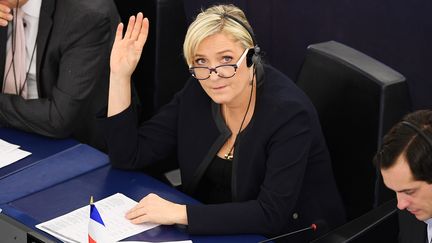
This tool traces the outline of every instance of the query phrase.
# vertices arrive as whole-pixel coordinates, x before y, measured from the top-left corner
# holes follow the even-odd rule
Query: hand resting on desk
[[[127,212],[126,217],[128,219],[135,224],[146,223],[148,222],[167,225],[180,224],[187,225],[187,221],[186,206],[170,202],[162,198],[155,194],[151,193],[140,200],[140,202],[136,206]]]

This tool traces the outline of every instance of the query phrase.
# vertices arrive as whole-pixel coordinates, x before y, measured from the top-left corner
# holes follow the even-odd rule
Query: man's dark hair
[[[382,147],[374,157],[373,162],[378,168],[387,169],[393,166],[400,155],[404,156],[409,165],[414,178],[416,180],[426,181],[427,183],[432,184],[432,111],[428,110],[419,110],[405,116],[402,121],[398,123],[385,135]]]

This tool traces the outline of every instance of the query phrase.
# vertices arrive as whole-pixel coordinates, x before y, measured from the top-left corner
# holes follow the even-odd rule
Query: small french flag
[[[96,207],[93,203],[93,197],[91,197],[90,202],[90,216],[88,228],[88,242],[91,243],[98,243],[107,242],[111,241],[109,239],[107,230],[101,216],[100,215]]]

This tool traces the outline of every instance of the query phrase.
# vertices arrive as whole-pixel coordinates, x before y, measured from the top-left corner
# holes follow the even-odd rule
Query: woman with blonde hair
[[[270,66],[261,63],[260,51],[244,13],[234,5],[217,5],[202,11],[188,29],[184,43],[184,56],[192,76],[181,91],[151,119],[139,124],[131,103],[131,76],[140,57],[148,32],[148,21],[141,13],[130,18],[126,33],[122,36],[123,25],[119,25],[111,56],[111,70],[108,113],[102,124],[105,128],[111,162],[114,167],[128,169],[144,169],[147,165],[163,160],[173,153],[177,154],[184,192],[205,203],[200,205],[184,205],[168,201],[155,194],[146,195],[126,216],[134,223],[152,222],[162,224],[180,224],[187,225],[188,232],[194,234],[226,234],[253,233],[272,236],[308,226],[316,220],[324,220],[331,228],[344,222],[344,212],[334,180],[329,156],[314,107],[303,93],[284,75]]]

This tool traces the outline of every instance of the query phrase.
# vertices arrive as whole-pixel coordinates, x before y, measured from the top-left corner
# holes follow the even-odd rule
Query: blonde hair
[[[188,29],[183,46],[183,54],[188,66],[191,66],[197,49],[202,40],[216,33],[223,33],[231,36],[235,41],[239,41],[244,48],[250,48],[254,45],[252,37],[249,33],[248,30],[234,20],[225,16],[227,15],[232,16],[242,22],[246,26],[251,29],[250,25],[247,20],[243,11],[234,5],[230,4],[231,5],[218,5],[208,8],[197,15],[196,19],[191,24]]]

